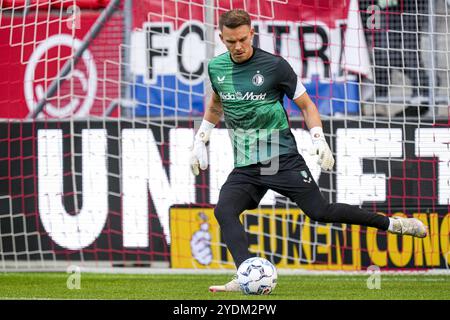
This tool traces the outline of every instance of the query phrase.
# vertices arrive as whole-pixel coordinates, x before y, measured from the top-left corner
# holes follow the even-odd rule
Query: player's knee
[[[219,202],[216,206],[214,210],[214,214],[220,226],[221,225],[227,224],[227,223],[230,219],[234,219],[237,215],[238,217],[240,213],[239,211],[238,213],[235,207],[229,204]]]
[[[332,208],[330,204],[327,204],[322,206],[318,206],[309,212],[305,212],[312,220],[325,223],[332,222]]]
[[[214,213],[215,217],[219,223],[220,224],[223,219],[223,218],[225,215],[225,208],[223,208],[223,206],[219,204],[217,204],[214,210]]]

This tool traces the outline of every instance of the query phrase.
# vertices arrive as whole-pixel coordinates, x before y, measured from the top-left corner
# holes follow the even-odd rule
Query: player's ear
[[[252,27],[250,30],[250,37],[252,41],[255,33],[255,29]]]
[[[224,42],[222,33],[219,33],[219,36],[222,42]]]

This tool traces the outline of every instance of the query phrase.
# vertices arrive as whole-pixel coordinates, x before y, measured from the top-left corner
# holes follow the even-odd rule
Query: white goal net
[[[235,268],[214,215],[220,189],[233,167],[232,148],[223,121],[214,129],[209,144],[209,168],[196,177],[190,173],[189,156],[195,131],[202,118],[205,102],[211,91],[206,66],[211,58],[226,51],[219,37],[218,16],[229,9],[242,8],[248,11],[255,29],[254,46],[285,58],[300,77],[321,115],[326,137],[337,162],[331,173],[321,172],[315,157],[307,153],[312,142],[300,111],[287,97],[284,106],[299,149],[327,200],[361,206],[369,210],[389,215],[417,217],[429,227],[430,235],[423,239],[403,237],[355,225],[317,223],[311,220],[291,201],[272,191],[267,193],[257,209],[244,212],[241,217],[247,232],[251,252],[271,260],[278,268],[317,270],[364,270],[372,264],[389,270],[447,268],[450,251],[450,118],[449,114],[450,6],[444,1],[422,0],[351,0],[329,1],[299,0],[0,0],[0,247],[0,270],[58,268],[73,264],[98,267],[160,267],[218,270]]]

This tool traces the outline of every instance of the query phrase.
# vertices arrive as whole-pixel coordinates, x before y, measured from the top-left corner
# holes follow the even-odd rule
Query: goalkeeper
[[[224,239],[237,267],[250,256],[245,229],[238,218],[244,210],[256,208],[267,190],[271,189],[287,197],[301,208],[303,212],[313,220],[326,223],[339,223],[354,224],[386,230],[393,233],[418,237],[425,237],[428,233],[426,227],[420,220],[412,218],[392,218],[369,212],[358,207],[340,203],[329,204],[322,195],[303,158],[298,152],[295,140],[288,123],[288,119],[282,104],[284,95],[289,96],[301,110],[311,135],[315,153],[318,155],[318,162],[323,170],[332,170],[334,163],[333,155],[325,139],[318,110],[308,95],[299,78],[285,59],[252,46],[254,32],[249,15],[244,10],[236,9],[223,13],[219,18],[220,38],[229,51],[212,59],[208,66],[208,72],[214,92],[205,109],[204,119],[195,137],[191,158],[191,167],[194,174],[198,175],[200,169],[205,170],[208,164],[206,147],[211,131],[224,115],[226,125],[229,130],[233,146],[234,167],[220,191],[219,199],[214,212],[223,234]],[[224,285],[210,287],[210,291],[240,291],[236,278]]]

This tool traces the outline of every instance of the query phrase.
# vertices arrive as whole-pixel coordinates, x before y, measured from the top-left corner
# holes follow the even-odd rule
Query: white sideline
[[[175,274],[234,274],[235,270],[221,269],[181,269],[159,268],[85,268],[81,267],[81,272],[90,273],[101,273],[124,274],[166,274],[168,275]],[[322,271],[299,269],[294,270],[292,269],[278,269],[278,275],[297,275],[320,276],[325,275],[340,276],[363,275],[368,275],[367,271]],[[411,271],[404,270],[398,271],[393,270],[385,271],[381,270],[381,274],[390,275],[388,274],[397,275],[450,275],[450,269],[433,269],[431,270],[425,270],[421,271],[417,270]]]
[[[80,267],[80,273],[87,273],[110,274],[128,274],[132,275],[145,274],[151,275],[156,274],[168,275],[181,274],[186,274],[190,275],[195,274],[226,274],[233,275],[235,271],[231,269],[181,269],[159,268],[142,268],[122,267],[118,268],[104,267]],[[326,270],[322,271],[299,269],[278,269],[278,275],[294,275],[317,276],[349,276],[366,275],[369,273],[365,270],[359,271],[334,271]],[[398,275],[402,276],[421,275],[445,275],[450,276],[450,269],[431,269],[429,270],[416,270],[412,271],[404,270],[381,270],[379,274],[386,275]],[[0,273],[17,272],[66,272],[67,268],[48,268],[44,269],[40,268],[32,268],[28,269],[16,269],[0,270]]]

